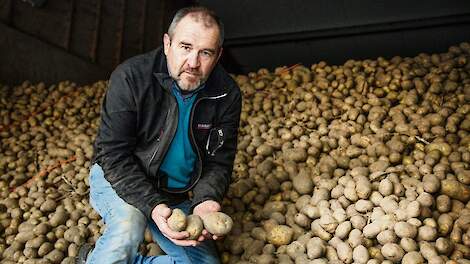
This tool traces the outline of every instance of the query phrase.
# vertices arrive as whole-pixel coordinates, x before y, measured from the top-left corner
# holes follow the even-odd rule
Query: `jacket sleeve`
[[[108,89],[102,105],[101,120],[98,145],[99,151],[99,163],[104,171],[104,175],[118,195],[126,202],[134,206],[142,212],[146,217],[151,218],[151,212],[156,205],[167,202],[167,199],[159,193],[155,187],[146,176],[144,170],[133,153],[136,146],[137,138],[138,124],[135,95],[132,88],[134,84],[131,76],[129,67],[120,66],[111,75]]]
[[[202,174],[200,179],[193,189],[193,196],[191,210],[200,203],[207,200],[213,200],[221,203],[224,196],[230,184],[234,161],[237,148],[237,139],[241,108],[241,93],[239,87],[235,85],[232,88],[229,104],[224,113],[219,113],[222,117],[220,123],[218,124],[222,129],[224,133],[224,143],[220,149],[219,148],[213,157],[207,156],[203,163],[203,167]]]

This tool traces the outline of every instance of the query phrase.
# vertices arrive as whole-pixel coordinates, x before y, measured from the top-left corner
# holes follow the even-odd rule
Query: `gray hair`
[[[171,39],[173,37],[175,29],[177,25],[185,16],[190,15],[198,22],[202,22],[206,27],[212,27],[215,23],[219,30],[219,46],[222,46],[224,39],[224,26],[222,22],[215,12],[205,7],[201,6],[193,6],[187,7],[178,10],[173,19],[168,29],[168,33]]]

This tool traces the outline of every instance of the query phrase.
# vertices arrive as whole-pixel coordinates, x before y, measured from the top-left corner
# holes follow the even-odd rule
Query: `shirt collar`
[[[204,89],[205,85],[205,83],[202,84],[197,88],[196,89],[189,92],[183,92],[179,86],[178,85],[176,81],[173,81],[173,85],[172,87],[175,92],[183,99],[188,99],[196,95],[200,90]]]

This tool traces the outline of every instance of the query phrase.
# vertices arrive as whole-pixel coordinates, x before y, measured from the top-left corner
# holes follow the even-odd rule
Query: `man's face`
[[[167,58],[168,69],[171,77],[177,81],[177,83],[182,90],[190,91],[195,89],[205,82],[218,61],[222,50],[219,46],[219,31],[217,26],[207,27],[201,22],[197,22],[190,15],[186,15],[175,27],[174,34],[172,38],[167,34],[164,35],[164,51]]]

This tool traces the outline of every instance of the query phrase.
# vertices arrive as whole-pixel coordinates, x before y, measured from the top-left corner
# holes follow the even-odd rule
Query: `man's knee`
[[[123,245],[124,244],[137,244],[142,241],[147,222],[146,218],[140,211],[133,207],[128,205],[114,211],[112,216],[107,220],[109,220],[106,224],[106,230],[112,237],[113,242]]]

